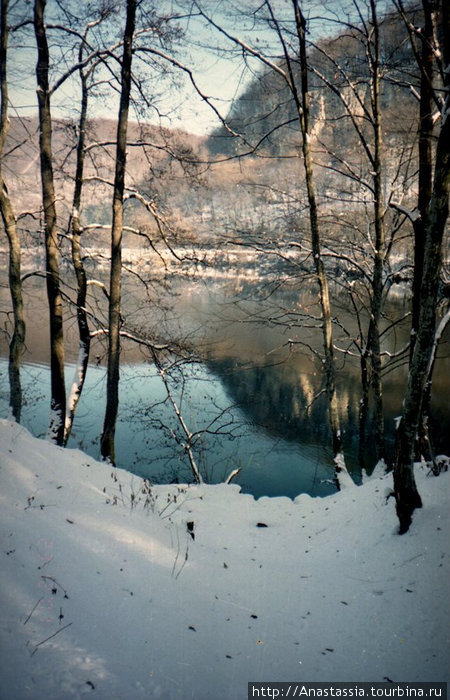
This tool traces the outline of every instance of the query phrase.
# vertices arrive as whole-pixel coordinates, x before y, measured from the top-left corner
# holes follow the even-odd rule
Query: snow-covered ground
[[[59,700],[87,695],[110,700],[157,699],[235,700],[247,698],[247,681],[448,681],[449,633],[449,473],[436,478],[419,468],[416,476],[425,507],[416,512],[410,532],[399,537],[393,498],[386,498],[391,486],[391,476],[376,477],[365,484],[319,500],[302,494],[294,502],[286,498],[263,498],[257,501],[232,485],[186,487],[175,485],[143,489],[139,477],[100,464],[78,451],[63,450],[31,436],[24,428],[8,421],[0,421],[1,618],[0,699]]]

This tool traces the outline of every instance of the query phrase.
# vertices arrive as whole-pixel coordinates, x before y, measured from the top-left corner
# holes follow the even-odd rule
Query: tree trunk
[[[123,220],[123,199],[126,164],[126,149],[129,105],[131,85],[132,43],[134,30],[136,7],[137,0],[127,0],[127,12],[121,75],[121,93],[117,134],[116,163],[114,184],[111,247],[110,292],[109,303],[109,333],[107,383],[107,396],[104,425],[101,443],[101,453],[103,458],[115,463],[115,431],[118,412],[119,394],[120,336],[121,316],[121,255]]]
[[[429,409],[431,402],[431,397],[434,365],[436,360],[439,343],[446,328],[450,321],[450,307],[448,307],[446,312],[440,320],[435,333],[431,356],[428,366],[424,392],[423,391],[422,408],[418,433],[418,446],[419,454],[425,457],[426,460],[433,463],[433,469],[435,473],[440,473],[436,469],[436,465],[435,454],[430,436],[429,425]]]
[[[46,278],[50,325],[51,410],[49,429],[49,437],[59,445],[63,445],[66,402],[64,368],[63,314],[59,270],[59,252],[53,171],[52,142],[52,126],[48,78],[49,68],[49,55],[44,18],[46,0],[35,0],[34,13],[34,26],[38,52],[38,60],[36,68],[38,105],[39,109],[39,146],[45,233],[46,263]]]
[[[21,250],[15,214],[0,171],[0,208],[9,244],[9,285],[13,309],[14,328],[9,345],[9,372],[10,394],[10,404],[12,415],[16,421],[20,423],[22,403],[22,390],[20,372],[21,360],[25,345],[25,323],[21,277]]]
[[[312,250],[319,289],[319,297],[322,315],[325,385],[328,402],[329,423],[331,428],[333,453],[337,473],[342,469],[342,441],[336,391],[334,355],[333,345],[331,311],[328,283],[321,252],[321,240],[316,199],[310,141],[311,137],[308,76],[305,32],[306,24],[297,0],[293,0],[300,53],[301,87],[301,100],[297,104],[302,135],[302,148],[308,199]]]
[[[1,0],[0,76],[1,104],[0,113],[0,210],[9,246],[9,285],[13,310],[13,330],[9,346],[9,372],[10,394],[10,406],[12,414],[16,421],[20,422],[22,403],[22,392],[20,372],[21,359],[24,351],[25,335],[25,324],[21,277],[21,248],[14,209],[3,178],[2,165],[4,147],[9,126],[8,115],[7,53],[8,43],[8,27],[7,23],[8,7],[8,0]]]
[[[81,67],[79,73],[80,77],[82,98],[81,103],[81,110],[79,122],[79,133],[77,147],[77,158],[74,193],[71,218],[72,258],[77,281],[77,316],[79,335],[79,346],[78,359],[74,377],[67,403],[67,410],[65,422],[64,444],[66,445],[71,433],[75,411],[83,389],[89,360],[91,338],[86,310],[87,280],[83,263],[81,241],[82,229],[80,220],[81,198],[83,183],[88,96],[87,79]],[[80,48],[79,60],[80,64],[82,60],[83,43]]]
[[[379,64],[380,48],[379,27],[376,12],[376,0],[370,0],[373,34],[373,52],[369,50],[371,74],[371,93],[374,139],[374,172],[373,176],[374,192],[375,255],[372,282],[371,311],[368,334],[368,345],[370,354],[372,371],[372,383],[375,411],[375,452],[377,461],[384,458],[384,423],[383,394],[381,372],[380,323],[382,307],[383,283],[383,277],[385,250],[384,209],[382,186],[382,140],[380,94],[380,75]]]
[[[436,148],[433,190],[425,221],[425,234],[424,265],[420,295],[421,303],[416,340],[410,368],[402,418],[399,426],[398,443],[398,454],[394,468],[394,484],[397,512],[400,523],[400,533],[406,532],[409,528],[414,510],[422,505],[414,477],[414,448],[422,407],[424,393],[433,352],[433,339],[436,333],[435,320],[439,281],[442,261],[442,241],[448,216],[450,177],[450,72],[448,68],[450,64],[450,6],[445,0],[442,4],[443,65],[448,69],[444,72],[445,101],[442,112],[442,124]]]
[[[359,431],[358,454],[358,459],[361,469],[366,467],[365,459],[366,437],[366,432],[369,407],[369,382],[368,365],[367,350],[365,349],[361,351],[360,362],[361,384],[361,397],[359,403]]]
[[[421,301],[421,289],[424,261],[425,233],[424,227],[428,208],[431,200],[433,180],[432,164],[433,114],[433,68],[434,56],[433,52],[434,40],[434,0],[423,0],[422,4],[424,12],[424,24],[422,34],[420,112],[419,139],[419,181],[418,206],[420,217],[414,222],[414,273],[412,289],[413,293],[412,306],[412,320],[410,354],[411,363],[418,329]],[[432,452],[429,431],[429,415],[431,391],[425,391],[422,404],[416,453],[416,458],[423,456],[429,461],[432,457]]]
[[[410,353],[410,361],[412,361],[415,342],[419,325],[420,306],[421,302],[420,297],[423,272],[425,241],[425,224],[428,207],[432,196],[433,177],[432,158],[433,118],[433,66],[434,60],[433,47],[434,43],[433,6],[436,0],[423,0],[422,4],[424,12],[424,24],[421,34],[422,41],[421,50],[420,118],[419,127],[419,141],[418,206],[420,215],[414,223],[414,271],[412,289],[413,294],[412,305],[412,319]]]

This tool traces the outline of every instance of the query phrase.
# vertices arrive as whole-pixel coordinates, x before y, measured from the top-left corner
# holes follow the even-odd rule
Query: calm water
[[[243,470],[236,480],[244,490],[258,497],[264,495],[284,495],[292,497],[304,492],[316,495],[325,495],[333,491],[331,466],[326,451],[321,446],[283,439],[251,421],[245,411],[236,406],[225,386],[206,366],[186,369],[182,400],[180,388],[173,388],[190,431],[199,433],[194,452],[204,478],[211,483],[223,481],[237,466]],[[122,366],[120,392],[120,413],[116,436],[117,465],[158,483],[192,480],[192,474],[182,448],[177,442],[182,436],[171,406],[165,401],[166,391],[162,381],[151,366],[136,364]],[[83,395],[78,408],[69,447],[79,447],[96,458],[100,456],[98,440],[102,427],[106,381],[104,367],[90,367]],[[26,364],[23,369],[25,398],[22,421],[37,436],[46,437],[49,397],[49,370],[47,366]],[[2,416],[7,416],[8,389],[6,360],[1,360],[0,408]],[[67,366],[66,377],[70,377],[74,366]]]
[[[181,409],[189,430],[196,435],[193,451],[205,479],[213,483],[221,481],[236,467],[242,470],[235,482],[256,496],[283,495],[294,497],[303,491],[312,495],[324,495],[334,490],[325,401],[320,396],[320,361],[314,353],[320,349],[321,337],[317,328],[299,328],[295,320],[305,309],[312,310],[312,296],[295,290],[255,300],[256,289],[250,286],[192,284],[184,286],[174,308],[160,309],[157,323],[174,337],[190,337],[201,350],[202,362],[189,364],[171,374],[170,394]],[[126,346],[121,373],[119,419],[116,437],[117,465],[157,482],[192,480],[192,476],[182,444],[183,437],[164,385],[154,368],[134,346]],[[45,436],[49,401],[49,372],[46,362],[47,331],[41,293],[34,293],[29,300],[28,351],[23,371],[24,395],[23,421],[36,435]],[[69,446],[78,447],[99,458],[99,441],[104,415],[106,379],[103,363],[104,347],[100,342],[93,347],[91,356],[96,363],[90,366],[84,391],[79,405]],[[337,356],[340,406],[348,465],[356,481],[361,478],[356,459],[358,428],[357,419],[359,396],[358,361],[343,352]],[[449,364],[444,345],[435,378],[433,402],[434,419],[439,425],[437,451],[448,451],[449,420],[447,406]],[[405,368],[399,367],[385,376],[384,390],[388,446],[392,446],[394,421],[400,411],[406,376]],[[154,322],[155,311],[151,304],[127,290],[128,321],[141,330]],[[8,397],[7,363],[1,360],[0,413],[6,417]],[[386,347],[392,353],[406,342],[408,330],[406,326],[390,334]],[[67,387],[71,382],[76,345],[74,340],[66,371]],[[69,316],[65,326],[69,349],[74,322]],[[346,334],[336,334],[336,344],[347,350]],[[348,328],[352,326],[352,318],[347,314]],[[264,307],[264,320],[259,314]]]

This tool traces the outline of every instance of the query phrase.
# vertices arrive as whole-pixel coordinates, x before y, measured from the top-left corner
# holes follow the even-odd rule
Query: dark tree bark
[[[410,340],[410,365],[412,362],[419,324],[421,305],[421,288],[424,270],[424,259],[426,240],[426,221],[433,188],[433,142],[434,128],[433,109],[437,101],[434,87],[435,35],[435,18],[439,3],[438,0],[422,0],[423,14],[423,25],[417,33],[410,22],[402,0],[397,0],[398,9],[408,30],[412,47],[420,70],[420,92],[418,158],[418,207],[419,215],[413,219],[414,239],[414,265],[412,289],[412,318]],[[429,430],[429,415],[431,392],[427,390],[424,394],[416,444],[416,459],[423,457],[428,460],[433,459]],[[417,46],[417,34],[420,38],[420,52]],[[431,388],[431,377],[427,385]]]
[[[107,396],[104,425],[101,443],[101,453],[103,458],[115,463],[115,431],[118,412],[119,395],[120,337],[121,315],[121,256],[123,221],[123,200],[126,165],[126,152],[128,117],[131,85],[132,46],[137,0],[127,0],[127,11],[121,74],[121,93],[117,134],[116,163],[114,184],[111,247],[110,293],[109,302],[109,333],[107,383]]]
[[[359,413],[358,417],[359,427],[358,456],[359,465],[362,469],[366,467],[364,451],[366,446],[366,430],[369,411],[369,395],[370,387],[368,367],[368,360],[366,352],[361,352],[360,363],[361,391],[361,397],[359,403]]]
[[[436,309],[442,258],[442,244],[449,208],[450,166],[450,72],[448,68],[450,64],[450,8],[448,3],[444,0],[441,10],[443,53],[445,101],[442,111],[440,132],[436,148],[433,190],[424,223],[425,242],[423,271],[420,295],[421,302],[416,340],[410,368],[402,418],[398,429],[398,453],[394,469],[394,485],[397,513],[400,523],[400,533],[405,533],[409,528],[414,510],[421,507],[422,503],[414,478],[414,458],[415,444],[433,349],[433,340],[436,330]]]
[[[49,89],[49,54],[44,17],[46,0],[35,0],[34,11],[34,27],[38,52],[38,59],[36,67],[38,106],[39,106],[39,146],[45,234],[46,264],[46,278],[50,325],[51,410],[49,432],[50,438],[62,446],[64,439],[64,428],[66,405],[66,399],[64,373],[64,349],[62,300],[60,285],[59,262],[60,253],[58,241],[53,170],[52,141],[52,124]]]
[[[424,24],[422,32],[421,61],[420,123],[419,128],[419,183],[418,206],[420,215],[414,223],[414,265],[411,342],[410,361],[412,362],[414,348],[418,330],[421,304],[421,286],[424,268],[425,234],[424,226],[432,194],[433,177],[432,154],[432,144],[434,127],[433,120],[433,114],[434,96],[433,92],[434,40],[434,26],[435,0],[423,0],[422,4],[424,12]],[[432,458],[429,429],[429,415],[431,395],[431,375],[423,398],[422,409],[419,426],[417,446],[417,456],[423,455],[427,460]]]
[[[420,62],[421,68],[420,103],[419,144],[418,201],[419,216],[414,223],[414,265],[410,359],[412,359],[418,329],[421,303],[420,299],[424,260],[425,240],[425,225],[427,212],[432,195],[433,175],[432,152],[432,143],[434,127],[433,120],[433,108],[434,102],[433,91],[434,55],[433,51],[434,39],[433,19],[435,0],[423,0],[424,18],[424,23],[421,34],[422,41]]]
[[[384,422],[381,351],[380,344],[380,326],[383,298],[383,275],[385,256],[385,238],[382,170],[382,140],[380,90],[380,48],[379,25],[376,10],[376,0],[370,0],[371,15],[373,38],[369,52],[369,61],[371,77],[372,123],[374,135],[373,175],[374,193],[374,217],[375,239],[374,263],[372,280],[371,313],[368,334],[368,346],[370,354],[372,371],[372,382],[375,410],[375,447],[377,460],[384,458]]]
[[[25,323],[21,277],[21,249],[15,212],[3,177],[2,164],[4,148],[9,125],[8,116],[7,52],[8,46],[8,27],[7,23],[8,9],[8,0],[1,0],[0,74],[1,105],[0,110],[0,210],[9,246],[9,285],[13,310],[13,330],[9,346],[9,371],[10,393],[10,406],[12,414],[16,421],[20,422],[22,403],[22,390],[20,372],[21,359],[24,351],[25,333]]]

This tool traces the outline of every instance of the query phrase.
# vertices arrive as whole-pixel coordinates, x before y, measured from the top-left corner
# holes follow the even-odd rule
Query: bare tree
[[[319,298],[322,318],[321,322],[323,339],[325,392],[327,397],[329,422],[332,438],[332,445],[337,477],[340,471],[345,470],[345,466],[337,398],[330,297],[327,276],[323,260],[321,231],[320,229],[311,144],[312,136],[306,33],[306,19],[297,0],[291,0],[292,14],[295,31],[289,31],[287,39],[270,0],[265,0],[260,7],[267,11],[269,24],[275,31],[283,56],[282,60],[276,62],[257,49],[233,35],[213,21],[201,7],[199,3],[195,3],[201,15],[213,26],[243,51],[244,55],[256,58],[262,65],[281,77],[285,84],[295,109],[295,119],[300,127],[303,162],[307,194],[312,253],[319,292]],[[292,47],[293,36],[297,45],[295,55]],[[301,69],[298,77],[297,63]]]
[[[293,88],[293,94],[298,112],[302,136],[302,147],[305,173],[308,196],[312,249],[317,279],[320,291],[320,301],[322,312],[323,342],[325,361],[324,369],[329,411],[329,418],[332,435],[334,457],[336,462],[336,467],[339,471],[343,465],[342,441],[337,401],[330,300],[329,295],[328,282],[322,257],[322,244],[318,218],[311,151],[311,131],[309,101],[308,65],[306,47],[306,21],[301,11],[298,0],[292,0],[295,16],[296,27],[299,46],[299,53],[301,76],[301,103],[295,86],[295,81],[292,67],[287,49],[284,43],[285,56],[290,74]],[[273,11],[270,9],[273,18]]]
[[[127,0],[126,11],[126,22],[123,39],[123,53],[121,71],[121,90],[117,134],[116,159],[113,201],[113,213],[111,237],[111,260],[109,306],[109,325],[107,384],[107,397],[104,424],[101,442],[101,455],[115,464],[115,452],[114,441],[119,399],[120,341],[121,313],[121,283],[122,265],[121,256],[123,225],[123,203],[125,182],[128,117],[131,87],[132,48],[137,0]]]
[[[398,453],[394,468],[394,486],[397,513],[400,524],[400,533],[404,533],[409,529],[414,509],[422,507],[422,502],[414,479],[414,461],[416,437],[423,404],[423,398],[433,353],[433,341],[436,331],[436,311],[442,259],[442,243],[449,211],[450,165],[450,72],[448,68],[450,64],[450,7],[445,0],[440,5],[440,33],[442,37],[443,77],[444,96],[441,109],[441,123],[434,161],[434,174],[432,194],[425,212],[424,227],[425,242],[423,271],[421,283],[420,297],[421,301],[417,334],[409,373],[402,417],[398,429]]]
[[[381,342],[385,295],[389,285],[389,256],[402,223],[398,216],[393,217],[388,228],[386,200],[390,198],[394,184],[397,188],[401,175],[403,154],[395,168],[392,158],[387,159],[383,130],[382,91],[387,89],[387,76],[395,49],[388,43],[389,21],[382,37],[382,19],[378,17],[376,1],[371,0],[366,3],[354,3],[359,22],[340,20],[346,27],[337,39],[313,44],[316,55],[325,59],[327,69],[321,69],[312,62],[311,69],[344,107],[345,124],[350,124],[359,145],[358,151],[366,161],[364,170],[356,168],[351,154],[328,152],[333,162],[323,164],[369,195],[373,212],[367,222],[367,242],[360,256],[364,262],[363,281],[367,303],[361,296],[362,306],[368,317],[366,332],[357,306],[354,286],[346,287],[358,319],[360,340],[355,345],[360,355],[361,375],[360,429],[360,456],[361,464],[366,435],[371,388],[374,405],[374,440],[377,460],[385,456],[384,435],[384,417],[382,375],[383,371]],[[350,60],[342,50],[346,45],[354,60]],[[363,269],[356,259],[355,265],[360,273]],[[365,17],[362,9],[365,4],[368,13]],[[347,263],[351,264],[351,256],[347,256]],[[343,44],[339,55],[338,44]],[[334,253],[338,259],[340,252]]]
[[[88,366],[91,340],[86,306],[87,292],[87,278],[83,262],[81,242],[82,230],[80,217],[84,167],[87,112],[88,102],[88,94],[87,77],[82,66],[82,59],[84,42],[81,42],[79,52],[79,59],[80,67],[79,72],[81,91],[81,109],[78,127],[78,139],[76,153],[76,167],[74,191],[71,216],[71,237],[72,259],[77,281],[77,294],[76,307],[79,335],[79,352],[75,375],[71,391],[68,398],[66,415],[65,419],[64,444],[67,444],[71,431],[76,407],[82,392]]]
[[[436,32],[436,26],[439,3],[434,0],[422,0],[423,26],[419,28],[415,26],[401,0],[395,0],[396,7],[409,33],[410,42],[420,71],[420,92],[418,97],[420,108],[418,134],[418,183],[417,212],[407,212],[413,226],[414,234],[414,267],[412,291],[412,313],[410,355],[410,362],[412,362],[419,325],[421,305],[421,290],[424,271],[424,259],[426,240],[425,224],[433,190],[433,146],[435,119],[433,114],[435,107],[439,105],[439,94],[435,86],[436,67],[435,58],[438,53],[438,42]],[[429,430],[429,416],[431,396],[431,376],[427,380],[419,425],[416,457],[423,456],[429,460],[433,459]]]
[[[77,291],[76,308],[79,337],[79,346],[78,359],[70,392],[67,402],[64,437],[64,444],[67,444],[72,428],[76,407],[81,396],[86,376],[89,360],[91,339],[87,309],[87,301],[88,281],[83,261],[82,240],[83,229],[81,221],[82,191],[83,193],[86,149],[86,137],[88,114],[89,84],[97,66],[102,63],[102,59],[91,53],[92,59],[86,66],[84,60],[84,55],[90,48],[88,41],[88,32],[108,16],[108,10],[102,10],[99,18],[88,23],[80,40],[78,52],[78,72],[81,92],[80,113],[78,121],[78,134],[76,148],[76,163],[72,206],[69,225],[71,241],[72,260],[77,282]]]
[[[9,347],[10,405],[13,417],[20,423],[22,403],[22,390],[20,374],[21,359],[23,354],[25,339],[25,323],[21,276],[21,248],[15,211],[5,182],[3,178],[2,165],[4,149],[9,126],[8,111],[7,55],[8,49],[8,0],[1,1],[0,76],[1,103],[0,112],[0,210],[9,245],[9,285],[13,310],[13,329]]]
[[[380,94],[380,57],[381,51],[379,29],[375,0],[370,0],[370,9],[373,39],[368,45],[368,54],[371,79],[371,98],[373,121],[374,141],[373,164],[374,208],[374,226],[375,230],[374,253],[374,264],[372,282],[371,311],[368,335],[368,343],[372,368],[372,379],[375,401],[375,427],[376,437],[375,441],[377,459],[384,457],[384,420],[382,394],[380,339],[380,325],[383,295],[383,278],[385,254],[385,240],[382,168],[382,140]]]
[[[414,229],[414,266],[410,357],[412,359],[418,327],[420,311],[420,295],[423,273],[425,242],[425,233],[424,226],[428,207],[432,196],[433,178],[433,150],[432,146],[434,127],[433,111],[436,97],[434,88],[435,31],[436,11],[437,3],[433,0],[423,0],[422,4],[423,12],[423,27],[418,31],[408,16],[402,0],[395,0],[395,4],[408,30],[411,44],[420,70],[420,88],[419,101],[420,105],[418,155],[419,159],[418,174],[418,209],[419,215],[414,217],[413,221]],[[419,39],[420,48],[416,45]]]
[[[60,283],[59,261],[60,255],[58,239],[56,201],[53,172],[52,137],[52,121],[50,105],[49,72],[49,53],[44,16],[46,4],[46,0],[35,0],[34,9],[34,28],[38,53],[36,69],[39,116],[39,143],[46,257],[46,280],[50,322],[50,359],[51,381],[51,412],[49,430],[49,435],[57,444],[62,445],[64,441],[64,430],[66,407],[66,398],[64,374],[64,360],[63,311]]]

